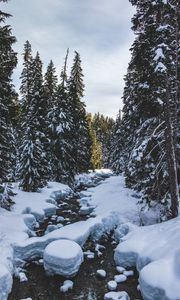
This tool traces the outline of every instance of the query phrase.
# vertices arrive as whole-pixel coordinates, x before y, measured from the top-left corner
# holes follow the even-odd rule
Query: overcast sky
[[[49,61],[53,60],[59,74],[63,63],[67,48],[70,47],[70,52],[69,71],[71,64],[74,50],[78,51],[81,55],[83,71],[85,76],[85,83],[86,87],[84,99],[86,103],[88,111],[93,113],[100,112],[110,116],[115,116],[122,105],[121,97],[122,97],[124,83],[123,78],[126,73],[127,68],[130,57],[129,49],[133,41],[134,37],[131,31],[131,18],[133,14],[133,10],[128,0],[11,0],[6,4],[2,4],[4,10],[14,15],[9,21],[13,28],[13,33],[17,38],[18,42],[15,46],[15,50],[19,52],[19,64],[14,76],[16,85],[18,85],[18,78],[20,74],[22,61],[21,56],[24,43],[28,39],[32,45],[33,52],[39,51],[44,64],[45,69]]]

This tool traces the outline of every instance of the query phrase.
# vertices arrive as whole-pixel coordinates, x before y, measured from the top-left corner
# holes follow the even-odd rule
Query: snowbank
[[[108,178],[113,175],[113,171],[109,169],[97,169],[94,171],[89,171],[89,173],[85,173],[79,174],[75,176],[75,184],[76,188],[83,187],[94,187],[101,181],[106,178]]]
[[[23,242],[29,239],[29,236],[33,236],[33,230],[37,222],[38,221],[42,221],[47,216],[53,215],[56,211],[56,205],[59,200],[62,199],[73,191],[67,186],[63,184],[53,182],[49,182],[48,186],[44,188],[38,193],[29,193],[18,190],[16,186],[14,186],[14,191],[16,194],[13,199],[15,204],[10,212],[0,208],[0,249],[1,253],[0,258],[0,300],[6,300],[12,286],[12,276],[14,269],[14,251],[13,247],[14,243],[19,242]]]
[[[180,217],[164,223],[138,228],[131,229],[131,231],[123,238],[123,242],[120,243],[116,249],[114,257],[117,265],[125,266],[136,266],[140,274],[140,279],[139,277],[141,291],[144,299],[147,300],[176,300],[180,299],[180,222]]]
[[[81,248],[76,242],[68,240],[59,240],[51,243],[46,247],[44,253],[43,257],[44,261],[44,267],[48,274],[51,275],[57,274],[68,278],[73,277],[76,275],[79,269],[81,264],[83,261],[83,252]]]
[[[71,194],[72,192],[71,188],[66,185],[60,183],[54,182],[49,182],[47,186],[47,187],[42,188],[40,192],[29,192],[29,193],[18,190],[17,187],[13,191],[18,194],[13,198],[15,204],[13,208],[13,211],[17,213],[30,213],[34,215],[38,221],[44,221],[42,220],[46,217],[44,216],[50,216],[56,213],[56,205],[59,201],[64,199],[67,195]]]

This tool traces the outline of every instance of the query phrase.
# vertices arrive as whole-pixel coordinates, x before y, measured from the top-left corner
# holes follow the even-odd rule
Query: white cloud
[[[128,0],[33,0],[29,1],[21,0],[16,0],[3,5],[3,9],[10,12],[13,16],[10,22],[13,28],[13,32],[18,40],[15,48],[19,53],[20,63],[14,75],[16,84],[18,85],[18,79],[21,69],[21,54],[23,50],[23,44],[27,39],[31,42],[34,52],[39,51],[45,67],[51,58],[57,67],[59,73],[62,66],[67,47],[72,51],[76,49],[80,53],[85,77],[86,91],[86,102],[88,111],[95,112],[99,111],[102,113],[115,116],[118,110],[122,105],[121,98],[122,96],[124,83],[123,78],[126,73],[126,71],[130,57],[129,50],[133,40],[133,35],[130,29],[131,25],[130,20],[133,14],[133,10]],[[71,63],[73,53],[71,52]]]

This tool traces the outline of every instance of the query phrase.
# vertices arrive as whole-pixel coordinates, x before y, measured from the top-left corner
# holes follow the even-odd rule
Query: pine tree
[[[156,1],[136,1],[132,0],[131,3],[136,6],[137,11],[133,19],[133,29],[137,36],[132,48],[132,57],[126,78],[126,84],[124,92],[124,104],[122,124],[122,128],[123,142],[124,146],[121,153],[122,158],[126,164],[125,168],[126,180],[127,185],[137,190],[142,192],[145,203],[152,204],[152,200],[162,204],[168,204],[169,196],[169,177],[166,146],[166,121],[164,117],[164,111],[166,100],[166,74],[168,69],[168,75],[170,82],[170,113],[173,123],[177,125],[176,109],[175,90],[175,86],[176,79],[174,63],[177,52],[176,48],[177,41],[175,37],[176,26],[175,10],[172,1],[165,2],[161,0]],[[176,144],[174,139],[174,145]]]
[[[43,87],[44,91],[44,117],[46,121],[46,123],[43,129],[44,134],[47,138],[46,142],[44,145],[47,156],[48,161],[49,163],[49,167],[51,171],[49,174],[49,179],[52,179],[52,171],[53,173],[52,166],[52,149],[51,145],[52,141],[52,133],[50,129],[52,121],[51,111],[53,110],[56,105],[57,91],[57,85],[58,81],[56,73],[56,68],[55,68],[52,60],[51,60],[47,68],[47,70],[44,77],[44,83]]]
[[[32,86],[31,85],[32,83],[30,79],[32,76],[31,72],[32,72],[31,66],[32,64],[33,59],[32,54],[32,50],[31,45],[29,41],[26,41],[24,45],[23,62],[23,69],[20,77],[21,81],[20,91],[21,95],[20,104],[21,102],[21,116],[22,120],[23,118],[26,114],[30,99],[30,95]]]
[[[12,46],[16,40],[14,36],[12,35],[10,26],[4,24],[6,20],[10,15],[1,11],[0,12],[0,133],[1,131],[0,140],[0,206],[7,208],[9,207],[11,201],[10,199],[11,191],[7,184],[8,176],[11,172],[13,158],[11,153],[13,141],[13,131],[11,115],[13,104],[13,100],[16,94],[15,93],[11,78],[13,70],[17,64],[17,60],[16,53],[13,51]],[[3,0],[3,2],[8,2],[5,0]]]
[[[75,163],[73,151],[73,147],[72,142],[73,138],[72,134],[73,130],[73,123],[70,106],[71,105],[68,101],[67,88],[67,76],[66,72],[67,66],[68,54],[69,50],[67,50],[67,54],[65,60],[62,72],[60,78],[60,84],[58,85],[54,100],[52,109],[50,110],[49,117],[50,125],[49,125],[51,140],[51,155],[52,153],[51,161],[52,175],[53,180],[60,182],[64,182],[69,184],[73,183],[75,172],[75,166],[74,168]]]
[[[121,127],[122,118],[121,115],[121,110],[120,110],[117,116],[114,128],[112,135],[112,140],[110,154],[110,165],[113,170],[116,174],[120,174],[123,171],[124,167],[124,162],[121,155],[123,144],[122,134]]]
[[[113,118],[106,117],[98,113],[94,115],[93,120],[93,127],[96,133],[98,142],[101,144],[102,152],[102,159],[103,167],[108,168],[106,167],[110,167],[110,156],[111,150],[112,136],[114,125],[115,122],[114,122]]]
[[[48,171],[48,166],[45,149],[46,137],[43,129],[46,124],[44,113],[44,97],[42,69],[42,63],[40,59],[38,52],[30,67],[30,74],[29,83],[28,83],[31,87],[29,98],[26,109],[26,115],[23,121],[23,133],[22,143],[19,150],[20,154],[19,171],[20,186],[23,190],[28,192],[32,191],[33,192],[46,185],[49,169]]]
[[[87,121],[88,123],[89,133],[91,140],[91,153],[90,168],[94,170],[97,169],[101,169],[102,167],[102,149],[101,144],[97,139],[96,133],[93,127],[93,118],[91,114],[89,114],[91,113],[87,114]]]
[[[91,157],[90,153],[91,141],[89,134],[88,126],[86,117],[86,113],[85,104],[82,99],[84,92],[83,74],[82,72],[80,55],[76,51],[73,65],[71,71],[70,77],[68,81],[68,97],[69,109],[71,113],[73,126],[72,139],[73,150],[73,154],[75,161],[75,173],[83,172],[88,170],[90,166],[90,161]]]

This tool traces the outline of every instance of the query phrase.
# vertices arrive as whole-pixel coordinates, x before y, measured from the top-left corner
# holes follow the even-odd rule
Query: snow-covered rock
[[[103,278],[107,277],[106,276],[106,271],[102,269],[98,269],[100,270],[96,270],[98,271],[96,272],[98,277]]]
[[[126,277],[133,276],[134,276],[134,271],[132,270],[127,270],[123,271],[123,273]]]
[[[69,291],[70,290],[72,290],[74,284],[73,281],[69,280],[65,280],[63,284],[60,288],[60,291],[63,293],[65,293]]]
[[[52,275],[57,274],[66,277],[72,277],[76,275],[79,269],[81,264],[83,261],[83,253],[81,248],[76,242],[68,240],[58,240],[60,241],[55,241],[51,243],[45,248],[44,255],[44,267],[46,271],[49,275]]]
[[[53,231],[57,229],[59,227],[57,225],[49,224],[47,227],[46,232],[45,230],[45,234],[49,234],[48,233]]]
[[[117,288],[117,282],[113,280],[112,280],[108,282],[107,285],[108,289],[111,291],[115,291]]]
[[[117,266],[116,269],[118,272],[119,273],[123,273],[125,270],[125,268],[120,266]]]
[[[114,280],[118,283],[125,282],[127,280],[127,276],[123,275],[125,274],[119,274],[121,275],[116,275],[114,276]]]
[[[19,272],[19,278],[20,282],[24,282],[28,281],[26,274],[23,272]]]
[[[127,293],[123,291],[119,291],[121,292],[110,292],[105,294],[104,299],[105,300],[130,300],[130,299]]]

